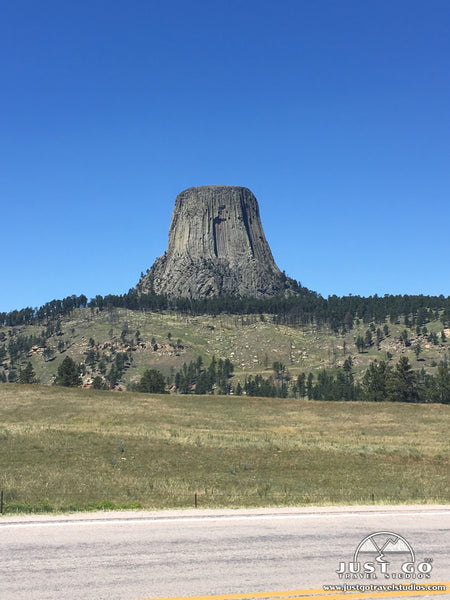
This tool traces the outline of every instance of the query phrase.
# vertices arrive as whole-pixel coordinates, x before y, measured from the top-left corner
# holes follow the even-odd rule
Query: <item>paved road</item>
[[[280,591],[279,598],[287,597],[286,590],[314,590],[308,596],[318,598],[323,585],[342,584],[336,572],[343,561],[348,571],[356,549],[362,540],[373,532],[394,532],[405,538],[415,552],[415,567],[432,558],[431,583],[450,582],[450,507],[422,506],[418,507],[358,507],[307,509],[303,508],[220,511],[175,511],[160,513],[120,513],[19,518],[0,517],[0,599],[5,600],[139,600],[180,596],[221,595],[237,594],[239,598],[261,597],[272,598],[269,592]],[[402,597],[450,598],[450,588],[445,595],[407,596]],[[355,580],[360,584],[386,583],[380,576],[377,580]],[[411,560],[405,556],[390,554],[390,558]],[[417,578],[403,583],[423,582]],[[375,555],[363,555],[374,561]],[[391,560],[392,569],[396,570],[395,561]],[[387,583],[401,583],[390,578]]]

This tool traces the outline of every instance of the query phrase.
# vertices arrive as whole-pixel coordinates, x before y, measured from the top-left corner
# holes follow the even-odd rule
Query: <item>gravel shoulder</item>
[[[280,517],[292,515],[318,516],[323,515],[348,515],[369,513],[386,514],[433,513],[450,513],[450,505],[422,505],[374,505],[340,506],[300,507],[273,507],[242,509],[196,509],[153,511],[107,511],[48,514],[18,515],[0,515],[0,527],[7,524],[22,523],[37,523],[95,521],[103,521],[170,520],[187,520],[208,519],[262,517]]]

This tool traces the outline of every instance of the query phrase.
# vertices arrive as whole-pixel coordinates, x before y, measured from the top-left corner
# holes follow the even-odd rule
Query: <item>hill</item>
[[[413,369],[425,375],[436,376],[440,364],[447,365],[450,334],[447,299],[441,301],[442,308],[424,305],[437,305],[439,299],[416,297],[416,308],[413,301],[403,296],[403,305],[412,307],[411,312],[388,315],[376,310],[377,302],[372,299],[322,299],[309,293],[299,300],[317,304],[315,311],[308,310],[298,317],[291,308],[299,306],[298,299],[271,300],[253,307],[249,301],[242,301],[241,311],[225,312],[227,305],[203,305],[203,314],[192,303],[187,310],[170,310],[170,305],[149,310],[142,306],[133,310],[122,306],[134,300],[135,296],[96,298],[78,307],[75,300],[56,301],[34,311],[30,309],[0,316],[0,380],[15,382],[29,363],[38,381],[46,385],[52,384],[63,359],[69,355],[79,366],[84,386],[89,386],[97,375],[104,384],[117,389],[131,389],[149,367],[159,369],[172,387],[178,371],[200,357],[205,368],[215,358],[230,361],[234,368],[228,389],[233,390],[251,377],[270,378],[278,387],[284,382],[288,396],[303,395],[295,387],[299,375],[312,373],[316,380],[320,371],[326,370],[335,376],[351,363],[351,374],[356,384],[362,381],[365,372],[374,360],[395,366],[401,357],[406,357]],[[276,305],[278,311],[258,312],[264,308],[271,310],[274,302],[284,302],[284,308]],[[352,312],[348,310],[350,301],[360,308]],[[211,311],[215,308],[217,314],[208,314],[208,306]]]

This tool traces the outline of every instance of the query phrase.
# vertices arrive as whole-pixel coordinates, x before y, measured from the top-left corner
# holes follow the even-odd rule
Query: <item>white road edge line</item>
[[[78,526],[111,525],[131,525],[146,524],[171,523],[215,521],[220,522],[244,520],[264,520],[297,519],[330,518],[343,518],[391,516],[399,517],[404,516],[427,516],[450,515],[450,510],[426,512],[379,512],[329,513],[290,514],[252,515],[230,515],[218,516],[210,515],[198,516],[149,518],[123,519],[108,518],[104,519],[80,520],[42,521],[26,522],[16,522],[0,523],[0,530],[4,528],[49,527]]]

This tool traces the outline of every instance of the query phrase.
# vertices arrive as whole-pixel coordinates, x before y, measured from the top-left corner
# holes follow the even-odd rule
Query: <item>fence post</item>
[[[3,514],[4,500],[4,494],[3,489],[0,493],[0,514]]]
[[[375,502],[374,498],[374,494],[372,492],[372,504],[376,503]]]
[[[197,498],[197,493],[195,493],[194,498],[195,508],[197,508],[197,503],[198,505]]]

